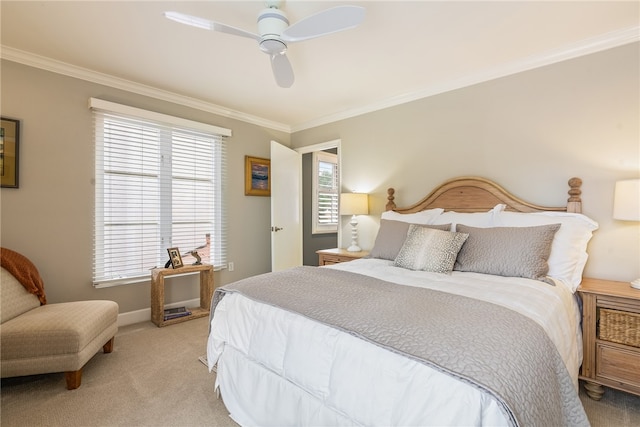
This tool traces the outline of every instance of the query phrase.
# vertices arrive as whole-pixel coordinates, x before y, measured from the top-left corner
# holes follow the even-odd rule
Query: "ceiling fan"
[[[291,25],[283,11],[278,8],[282,2],[278,0],[265,1],[266,8],[259,13],[257,21],[258,27],[258,34],[210,20],[173,11],[164,12],[165,17],[174,21],[199,28],[227,33],[256,40],[259,44],[259,49],[269,55],[274,76],[277,83],[280,87],[287,88],[291,87],[294,81],[294,72],[286,55],[287,43],[298,42],[331,34],[356,27],[364,20],[365,11],[363,7],[357,6],[341,6],[333,7],[307,17]]]

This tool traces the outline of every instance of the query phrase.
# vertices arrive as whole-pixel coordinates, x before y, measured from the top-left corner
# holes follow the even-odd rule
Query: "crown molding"
[[[606,33],[602,35],[587,39],[533,56],[499,66],[483,70],[456,80],[448,81],[413,92],[390,98],[358,108],[346,110],[342,112],[322,117],[292,126],[292,132],[300,131],[365,114],[454,90],[541,67],[606,50],[628,44],[640,41],[640,26],[635,26]]]
[[[484,70],[458,79],[427,87],[417,91],[396,96],[360,107],[347,110],[295,125],[289,125],[269,120],[189,97],[69,64],[2,45],[0,47],[0,58],[64,75],[150,97],[208,112],[221,116],[284,132],[289,134],[410,102],[454,90],[503,77],[621,46],[627,44],[640,41],[640,26],[633,26],[600,35],[517,61]]]
[[[288,125],[272,121],[190,97],[163,90],[149,86],[59,61],[24,51],[1,45],[0,50],[0,58],[63,75],[119,89],[200,110],[221,116],[284,132],[291,133],[291,129]]]

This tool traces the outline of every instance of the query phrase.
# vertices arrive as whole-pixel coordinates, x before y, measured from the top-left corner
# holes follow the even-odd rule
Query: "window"
[[[313,152],[313,222],[312,233],[316,234],[323,233],[336,233],[338,228],[339,215],[338,211],[339,195],[339,176],[337,155],[323,151]]]
[[[168,259],[167,248],[177,246],[182,254],[197,248],[203,262],[212,264],[218,268],[226,265],[226,232],[224,203],[226,170],[225,137],[231,134],[229,130],[108,102],[92,98],[90,104],[94,112],[94,121],[96,152],[95,182],[94,259],[93,280],[95,286],[110,286],[147,280],[151,268],[164,265]]]

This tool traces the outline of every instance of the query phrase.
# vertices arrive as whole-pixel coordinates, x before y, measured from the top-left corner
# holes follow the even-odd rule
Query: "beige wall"
[[[623,280],[640,278],[640,225],[612,220],[613,185],[617,179],[640,177],[639,47],[637,43],[470,87],[289,135],[231,119],[2,60],[1,115],[22,119],[20,158],[20,189],[1,189],[1,245],[27,255],[41,269],[50,302],[93,299],[113,299],[120,304],[121,313],[149,308],[149,283],[101,289],[91,287],[93,195],[93,150],[92,119],[86,100],[95,97],[229,128],[234,132],[229,141],[229,261],[235,262],[235,272],[216,272],[217,285],[270,270],[269,198],[244,196],[244,155],[269,157],[269,141],[273,139],[296,148],[340,138],[344,189],[372,192],[371,215],[360,219],[360,243],[365,249],[372,246],[380,213],[384,208],[387,187],[395,186],[398,206],[411,204],[440,182],[459,175],[480,175],[497,181],[521,198],[543,205],[563,205],[566,200],[566,181],[574,175],[583,178],[584,212],[601,224],[589,247],[588,275]],[[195,280],[185,279],[168,289],[167,303],[198,297]]]
[[[92,116],[87,106],[90,96],[203,122],[231,129],[233,133],[228,145],[229,199],[229,260],[235,263],[235,272],[222,271],[215,274],[216,284],[225,283],[245,277],[270,271],[270,198],[244,196],[244,155],[269,158],[270,142],[273,138],[287,145],[291,142],[288,134],[99,85],[2,60],[1,87],[1,115],[22,120],[20,148],[20,189],[1,189],[1,245],[26,255],[37,265],[44,280],[49,302],[95,299],[112,299],[119,303],[121,313],[148,308],[150,291],[148,283],[97,289],[91,285],[92,265],[92,243],[94,152]],[[167,302],[182,301],[199,297],[195,278],[183,278],[167,289]]]
[[[561,206],[565,204],[568,178],[575,176],[583,178],[584,213],[601,224],[590,244],[586,275],[628,281],[640,277],[640,224],[612,220],[612,201],[615,180],[640,177],[639,44],[635,43],[626,46],[484,83],[292,134],[292,146],[299,147],[337,138],[341,139],[343,189],[371,192],[371,216],[360,218],[360,243],[363,248],[372,248],[380,213],[384,210],[387,187],[397,188],[396,202],[400,207],[415,202],[436,185],[450,178],[463,175],[482,176],[496,181],[523,199],[542,205]],[[343,246],[351,234],[343,229]]]

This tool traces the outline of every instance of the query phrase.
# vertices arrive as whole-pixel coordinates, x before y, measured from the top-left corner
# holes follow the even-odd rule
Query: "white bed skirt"
[[[483,425],[500,426],[508,424],[497,403],[491,397],[474,387],[424,365],[326,326],[267,305],[256,303],[237,294],[226,296],[220,304],[212,336],[229,334],[221,346],[214,346],[210,340],[208,359],[210,364],[217,360],[217,385],[231,417],[241,426],[331,426],[354,425],[383,426],[418,426],[437,425],[460,426]],[[234,313],[245,313],[243,322],[233,321]],[[295,343],[323,343],[319,346],[296,345]],[[269,318],[268,326],[262,321]]]

